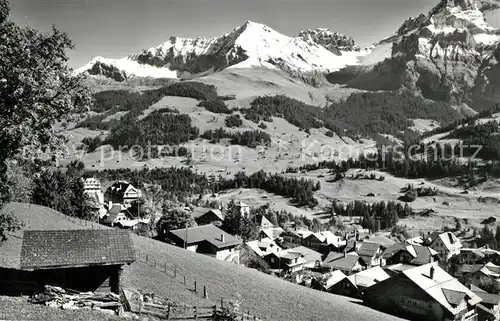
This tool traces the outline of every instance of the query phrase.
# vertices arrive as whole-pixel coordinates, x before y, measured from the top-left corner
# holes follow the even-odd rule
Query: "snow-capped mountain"
[[[188,75],[194,75],[212,71],[218,71],[227,68],[242,68],[261,67],[285,70],[291,72],[309,72],[313,71],[332,72],[349,65],[357,64],[357,57],[363,54],[355,50],[354,41],[349,37],[333,33],[325,29],[304,32],[298,37],[291,37],[283,35],[267,26],[249,21],[231,32],[216,38],[191,38],[171,37],[167,42],[139,53],[120,59],[107,59],[100,57],[94,58],[86,65],[76,71],[77,73],[86,72],[92,75],[103,75],[121,82],[128,77],[178,78]]]
[[[405,88],[421,93],[426,98],[450,102],[457,105],[466,104],[473,106],[478,103],[479,96],[492,91],[494,86],[499,86],[498,77],[494,80],[491,70],[497,60],[500,44],[499,2],[491,0],[443,0],[426,15],[422,14],[415,18],[411,18],[404,22],[395,35],[378,43],[371,49],[371,53],[361,59],[362,67],[349,67],[329,75],[328,79],[333,82],[344,83],[357,88],[373,90],[383,90]],[[488,84],[489,89],[477,88]]]

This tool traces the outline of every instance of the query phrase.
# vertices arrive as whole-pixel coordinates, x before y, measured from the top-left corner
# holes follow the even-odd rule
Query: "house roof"
[[[323,264],[324,267],[329,267],[333,269],[344,270],[346,270],[351,271],[359,261],[360,257],[356,255],[346,255],[342,257],[337,259]]]
[[[224,220],[223,214],[222,214],[221,210],[218,209],[214,209],[208,208],[199,207],[192,210],[192,215],[194,219],[198,219],[201,217],[210,213],[212,213],[216,216],[222,221]]]
[[[372,236],[369,238],[364,240],[365,243],[376,243],[381,245],[385,247],[388,247],[396,243],[395,241],[385,236],[379,235],[374,235],[376,236]]]
[[[405,264],[399,263],[396,264],[384,266],[384,269],[389,270],[395,272],[402,272],[409,269],[416,268],[414,267],[416,266],[412,265]]]
[[[471,290],[472,291],[476,293],[477,294],[479,292],[488,293],[488,292],[484,290],[473,284],[470,284],[469,287]]]
[[[422,265],[426,264],[431,263],[432,256],[438,254],[434,250],[428,247],[420,245],[412,245],[411,247],[414,249],[416,256],[410,263],[417,265]]]
[[[450,290],[457,292],[462,292],[469,297],[469,304],[474,305],[481,301],[481,298],[475,294],[456,279],[446,272],[435,263],[431,263],[403,271],[405,276],[429,295],[448,311],[454,315],[458,312],[453,305],[457,296],[449,291],[443,291],[443,289]]]
[[[466,297],[466,293],[461,291],[457,291],[449,289],[444,288],[442,289],[441,289],[444,295],[447,300],[452,306],[456,306],[460,304],[465,298]]]
[[[276,253],[280,251],[281,251],[281,249],[274,241],[267,239],[265,240],[267,241],[259,241],[257,240],[246,242],[246,245],[250,247],[255,253],[262,257],[270,253]]]
[[[123,180],[119,180],[112,184],[107,190],[107,192],[117,195],[123,196],[126,192],[133,191],[139,192],[138,191],[133,185],[132,185],[128,182]]]
[[[298,253],[303,256],[306,262],[317,261],[321,261],[321,259],[322,255],[319,253],[313,250],[303,246],[299,246],[291,249],[285,250],[289,253]]]
[[[132,263],[136,258],[132,240],[128,232],[121,230],[111,230],[66,230],[24,231],[23,242],[21,253],[21,269],[40,269],[74,267],[81,267],[91,265],[111,265]]]
[[[379,249],[380,249],[381,245],[376,243],[367,243],[363,242],[357,252],[361,257],[374,257]]]
[[[263,232],[267,237],[271,239],[275,239],[279,237],[284,231],[282,228],[278,227],[279,228],[270,228],[262,229],[261,232]]]
[[[475,254],[476,256],[480,258],[483,258],[487,255],[484,252],[479,249],[469,248],[463,248],[462,247],[461,252],[467,252]]]
[[[484,265],[478,264],[463,264],[461,268],[462,273],[467,274],[476,272],[482,269]]]
[[[496,305],[500,305],[500,295],[498,294],[488,293],[483,290],[479,291],[472,291],[481,298],[483,304]]]
[[[259,218],[258,225],[260,226],[264,226],[268,225],[273,226],[273,224],[263,215],[259,215],[258,220]]]
[[[370,268],[354,274],[347,277],[354,285],[359,286],[366,288],[371,286],[377,283],[385,280],[391,277],[381,267],[377,266],[377,267]]]
[[[326,280],[324,284],[324,288],[327,289],[331,288],[334,285],[343,280],[346,276],[343,272],[339,270],[336,270],[332,272],[327,274]]]
[[[340,258],[344,257],[344,253],[339,253],[334,251],[330,251],[327,256],[323,261],[323,264],[327,264]]]
[[[186,242],[188,246],[194,244],[200,243],[206,241],[218,248],[222,248],[237,245],[241,243],[241,240],[240,240],[217,227],[212,224],[207,225],[192,227],[185,229],[172,230],[169,233],[173,234],[183,242]]]
[[[383,251],[382,256],[385,259],[391,258],[392,256],[401,251],[408,251],[407,247],[405,244],[401,243],[394,243],[394,244],[388,247]]]

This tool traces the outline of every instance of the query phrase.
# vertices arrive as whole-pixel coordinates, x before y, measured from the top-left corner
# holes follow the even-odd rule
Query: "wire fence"
[[[165,261],[163,261],[148,253],[143,253],[136,250],[136,256],[138,261],[156,269],[158,271],[168,276],[178,282],[184,285],[186,289],[202,298],[207,299],[212,298],[210,295],[210,290],[208,286],[203,284],[194,276],[184,274],[177,266],[178,265],[169,264]],[[238,316],[237,320],[244,320],[265,321],[265,319],[252,314],[250,310],[245,310],[242,312],[237,312]],[[216,300],[216,308],[222,310],[232,301],[222,297]]]

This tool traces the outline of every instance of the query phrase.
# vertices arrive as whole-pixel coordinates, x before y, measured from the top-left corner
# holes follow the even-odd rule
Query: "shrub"
[[[234,114],[236,115],[231,115],[226,117],[225,120],[225,125],[230,128],[233,127],[238,127],[242,126],[243,122],[239,114]]]
[[[265,123],[261,123],[257,126],[262,129],[267,129],[267,125]]]

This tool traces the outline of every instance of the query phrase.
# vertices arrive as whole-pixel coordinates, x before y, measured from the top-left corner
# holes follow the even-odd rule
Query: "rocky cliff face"
[[[360,51],[359,47],[355,46],[355,42],[354,39],[348,36],[334,32],[333,33],[330,29],[319,28],[315,29],[311,29],[305,30],[299,33],[299,37],[309,43],[314,43],[322,46],[333,53],[339,56],[342,55],[342,51]]]
[[[261,67],[282,70],[292,75],[334,71],[351,64],[356,64],[358,54],[352,38],[323,29],[319,29],[302,32],[300,37],[288,37],[264,25],[252,22],[248,22],[243,25],[224,35],[214,38],[192,38],[170,37],[168,41],[159,46],[117,60],[101,58],[96,58],[76,72],[88,72],[93,75],[115,76],[119,79],[118,74],[127,77],[177,78],[190,77],[218,71],[228,68],[246,68]]]
[[[427,15],[422,14],[418,17],[407,19],[392,38],[392,49],[388,57],[384,57],[377,63],[364,69],[355,68],[350,77],[347,70],[329,75],[328,79],[334,82],[343,82],[357,88],[371,90],[405,88],[421,93],[426,98],[445,101],[458,105],[465,104],[477,106],[475,102],[482,93],[495,96],[492,88],[500,85],[490,68],[500,44],[500,31],[486,22],[485,14],[499,8],[496,3],[484,0],[443,0]]]

